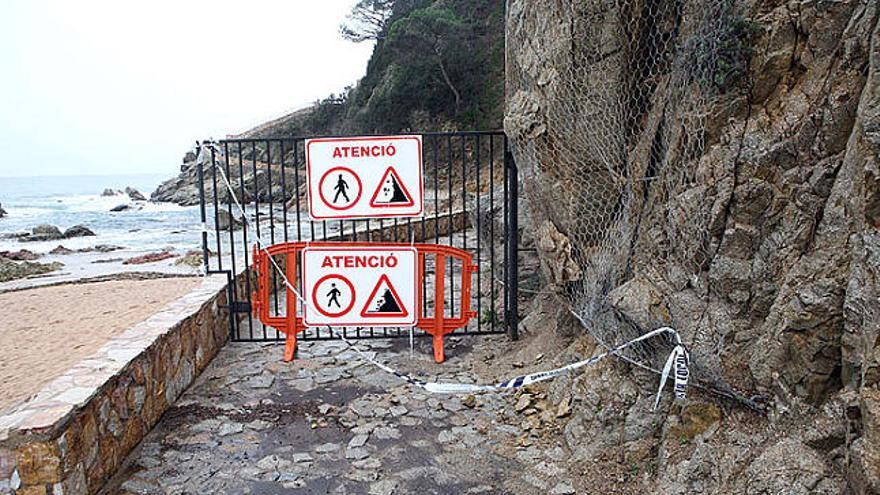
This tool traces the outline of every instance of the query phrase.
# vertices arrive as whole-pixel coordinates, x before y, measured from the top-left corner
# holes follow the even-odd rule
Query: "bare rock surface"
[[[31,234],[27,237],[22,239],[23,240],[31,241],[50,240],[63,238],[63,233],[58,227],[48,224],[41,224],[32,228]]]
[[[44,263],[25,261],[17,262],[0,256],[0,282],[4,282],[41,275],[47,273],[60,269],[64,265],[60,262]]]
[[[174,253],[167,251],[160,251],[130,258],[123,261],[123,265],[137,265],[157,262],[175,257]]]
[[[83,225],[75,225],[65,230],[63,234],[64,238],[82,237],[89,236],[94,236],[96,235],[92,230],[87,227]]]
[[[16,251],[0,251],[0,257],[16,261],[33,261],[39,259],[40,255],[29,250],[24,249]]]
[[[602,409],[574,408],[565,436],[580,458],[623,465],[640,458],[654,459],[656,471],[645,475],[647,491],[674,493],[880,493],[880,445],[873,427],[874,395],[880,384],[880,291],[880,4],[856,0],[832,2],[739,2],[729,25],[744,28],[730,50],[743,50],[745,64],[735,83],[713,87],[698,151],[687,151],[681,132],[689,120],[662,87],[670,72],[658,54],[650,81],[627,62],[626,47],[647,51],[654,42],[636,28],[666,4],[633,0],[624,4],[594,1],[576,3],[512,0],[508,5],[508,101],[505,129],[514,142],[520,169],[541,172],[525,176],[527,194],[541,188],[548,193],[530,198],[540,230],[536,244],[547,276],[563,295],[575,293],[598,272],[589,254],[598,240],[571,235],[580,221],[609,222],[602,214],[618,205],[590,203],[620,185],[602,178],[613,171],[576,167],[612,150],[624,156],[635,194],[629,224],[632,228],[617,275],[595,282],[609,299],[609,317],[585,323],[646,331],[669,323],[680,331],[699,365],[695,377],[722,384],[740,396],[738,403],[764,404],[766,416],[723,408],[722,418],[703,430],[707,419],[674,410],[646,426],[641,394],[632,389],[642,377],[637,369],[611,367],[602,375],[576,383],[574,402]],[[690,0],[680,3],[679,17],[649,24],[676,37],[699,25],[704,6],[724,4]],[[597,53],[575,93],[561,93],[566,61],[582,57],[579,49]],[[676,190],[661,189],[662,178],[675,173],[689,174]],[[572,190],[589,183],[592,190],[582,202],[565,201]],[[632,130],[609,114],[637,116]],[[588,147],[590,137],[601,136],[606,149]],[[603,446],[614,449],[617,460],[603,459]],[[583,156],[569,153],[578,139]],[[659,151],[644,153],[645,142]],[[685,79],[688,93],[697,86]],[[606,265],[620,260],[594,259]]]
[[[247,203],[256,199],[262,202],[272,201],[281,204],[293,198],[296,193],[304,194],[304,188],[300,191],[296,191],[292,184],[297,183],[293,165],[298,162],[292,151],[287,150],[286,161],[287,165],[283,170],[286,187],[282,187],[280,158],[280,151],[274,146],[267,158],[266,150],[262,148],[240,150],[230,147],[229,166],[227,170],[225,157],[219,156],[215,157],[242,202]],[[200,182],[199,165],[192,153],[187,153],[178,176],[163,182],[150,196],[151,201],[171,202],[186,206],[198,205],[200,198]],[[216,182],[216,194],[220,202],[227,202],[228,191],[220,172],[215,172],[209,159],[209,163],[202,165],[202,183],[207,198],[213,198]],[[271,166],[267,161],[268,157],[271,161]]]
[[[83,225],[74,225],[62,232],[57,226],[46,224],[41,224],[34,227],[30,233],[16,233],[11,235],[11,237],[23,242],[35,242],[57,240],[78,237],[93,236],[97,235],[92,230]]]
[[[133,201],[146,201],[146,197],[136,189],[132,187],[126,187],[124,191],[127,196]]]

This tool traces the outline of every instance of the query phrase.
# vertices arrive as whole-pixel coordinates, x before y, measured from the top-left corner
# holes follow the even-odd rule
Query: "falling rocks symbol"
[[[389,167],[383,176],[375,192],[371,201],[371,206],[384,206],[388,207],[411,206],[414,204],[411,196],[403,184],[393,167]]]
[[[400,301],[400,297],[387,276],[383,274],[377,282],[361,313],[361,316],[368,317],[403,317],[408,316],[408,312],[403,306]]]

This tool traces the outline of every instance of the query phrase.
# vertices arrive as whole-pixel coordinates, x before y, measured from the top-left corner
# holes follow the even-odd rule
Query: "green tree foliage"
[[[344,39],[354,42],[361,42],[369,40],[377,40],[382,38],[386,30],[386,24],[392,13],[394,0],[359,0],[348,16],[345,23],[340,26],[340,33]]]
[[[304,118],[288,124],[284,132],[289,134],[370,133],[451,129],[496,129],[501,127],[503,96],[504,2],[497,0],[360,0],[341,31],[344,37],[354,41],[377,40],[365,74],[355,87],[316,103],[314,110]]]
[[[436,68],[442,77],[443,82],[454,96],[456,113],[460,110],[461,95],[450,75],[450,66],[460,70],[468,62],[460,54],[474,52],[471,46],[474,39],[473,26],[460,17],[450,8],[432,7],[415,10],[410,15],[398,20],[391,26],[386,45],[398,54],[400,63],[405,67],[430,73],[432,68]]]

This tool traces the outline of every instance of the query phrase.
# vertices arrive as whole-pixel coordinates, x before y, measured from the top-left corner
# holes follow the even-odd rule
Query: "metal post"
[[[202,243],[203,261],[205,269],[205,273],[208,273],[210,269],[209,265],[208,242],[208,233],[206,227],[207,223],[206,208],[206,201],[204,185],[204,179],[203,162],[197,160],[196,164],[198,168],[197,172],[198,174],[200,206],[200,217],[202,225],[202,234],[201,232]],[[196,151],[201,153],[201,149]]]
[[[506,233],[507,239],[508,259],[509,267],[507,271],[508,275],[507,286],[509,306],[506,313],[507,326],[510,337],[514,340],[518,339],[518,259],[518,174],[516,165],[508,143],[506,142],[504,159],[507,170],[508,190],[508,229]]]

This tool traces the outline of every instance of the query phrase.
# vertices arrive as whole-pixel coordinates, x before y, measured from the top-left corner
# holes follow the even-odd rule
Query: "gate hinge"
[[[245,301],[233,301],[230,307],[230,311],[234,313],[249,313],[251,309],[250,303]]]

